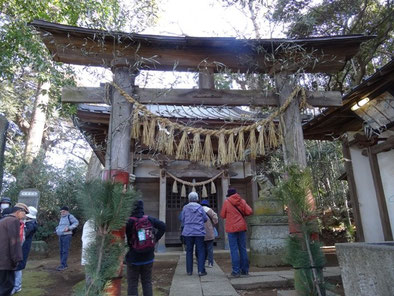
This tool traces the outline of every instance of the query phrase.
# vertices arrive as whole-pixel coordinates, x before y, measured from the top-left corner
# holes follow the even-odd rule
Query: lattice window
[[[188,186],[186,186],[186,197],[181,197],[182,184],[177,183],[178,187],[178,193],[173,193],[172,191],[173,181],[169,183],[167,183],[167,208],[172,209],[182,209],[184,205],[188,202],[188,197],[187,199],[188,194],[192,191],[192,187]],[[217,212],[218,205],[217,194],[218,193],[212,194],[211,193],[211,188],[210,183],[206,185],[208,196],[206,199],[210,202],[210,207],[212,208]],[[200,198],[200,202],[201,200],[202,190],[202,186],[198,186],[197,188],[196,186],[196,192],[199,194]],[[215,182],[216,187],[217,189],[217,185]]]

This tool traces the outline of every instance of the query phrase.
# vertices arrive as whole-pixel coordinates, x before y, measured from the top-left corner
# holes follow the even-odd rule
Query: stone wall
[[[385,295],[394,295],[394,242],[385,242],[383,243],[344,243],[336,244],[336,251],[341,270],[341,275],[346,296]]]
[[[251,229],[250,242],[250,261],[252,265],[261,267],[276,266],[284,265],[283,259],[285,251],[286,239],[289,234],[289,229],[287,221],[287,216],[254,216],[247,220]]]

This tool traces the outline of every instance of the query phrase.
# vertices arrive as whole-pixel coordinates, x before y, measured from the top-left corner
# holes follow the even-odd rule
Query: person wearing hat
[[[11,206],[11,199],[8,197],[3,197],[2,199],[1,197],[0,204],[0,218],[4,217],[3,216],[3,211],[10,208]]]
[[[20,234],[20,221],[24,219],[29,212],[28,207],[22,203],[17,203],[12,209],[10,214],[5,218],[0,220],[0,291],[0,295],[10,295],[14,287],[15,275],[15,271],[19,262],[23,260],[22,248]]]
[[[55,270],[62,271],[68,268],[67,262],[69,250],[70,245],[72,237],[72,230],[78,227],[79,222],[73,215],[69,213],[69,209],[67,206],[63,206],[60,210],[60,215],[61,215],[58,226],[56,228],[56,233],[59,237],[60,255],[60,265]]]
[[[212,268],[213,266],[213,246],[214,240],[217,235],[217,231],[215,227],[215,226],[218,222],[218,218],[217,213],[214,212],[209,206],[209,201],[205,199],[201,201],[201,204],[209,219],[204,223],[206,234],[204,238],[205,253],[206,253],[205,257],[205,261],[208,260],[208,267]]]
[[[186,245],[186,270],[188,275],[192,275],[193,271],[193,253],[194,245],[196,245],[196,251],[198,259],[198,276],[205,276],[206,274],[204,263],[205,263],[205,255],[204,238],[206,233],[204,224],[208,219],[206,214],[203,208],[198,202],[199,198],[197,192],[190,192],[188,196],[189,203],[183,207],[181,214],[181,220],[184,226],[182,233],[185,239]]]
[[[23,260],[19,263],[15,272],[15,282],[13,290],[12,295],[21,291],[22,289],[22,270],[25,268],[30,251],[34,234],[35,234],[38,228],[38,225],[36,221],[37,217],[37,209],[32,206],[28,207],[29,212],[26,216],[26,219],[24,225],[24,240],[22,246]]]
[[[246,238],[247,224],[245,218],[247,216],[252,215],[253,211],[243,198],[238,194],[234,188],[228,188],[227,197],[223,205],[220,215],[225,221],[225,230],[228,234],[228,240],[230,249],[230,253],[232,265],[232,271],[231,276],[238,277],[241,275],[248,275],[249,269],[249,265],[246,244]]]
[[[152,271],[154,260],[154,244],[157,243],[163,236],[166,230],[166,224],[162,221],[151,216],[145,215],[144,210],[144,204],[142,200],[135,201],[131,215],[126,224],[126,235],[128,247],[129,248],[125,258],[127,266],[127,275],[128,291],[127,295],[139,295],[138,290],[138,284],[140,278],[143,294],[145,296],[153,296],[152,279]],[[139,249],[135,247],[149,240],[149,236],[152,244],[148,243],[145,248]]]

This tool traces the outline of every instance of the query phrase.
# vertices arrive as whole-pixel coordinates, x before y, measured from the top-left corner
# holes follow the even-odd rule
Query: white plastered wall
[[[350,150],[354,175],[358,197],[363,230],[364,234],[365,242],[379,242],[384,241],[384,237],[381,222],[378,206],[375,190],[368,157],[361,155],[362,150],[355,147],[351,147]]]
[[[380,170],[383,187],[385,196],[388,213],[392,232],[394,232],[394,150],[390,150],[390,151],[377,154],[378,162]],[[389,137],[394,134],[387,132],[381,136]]]

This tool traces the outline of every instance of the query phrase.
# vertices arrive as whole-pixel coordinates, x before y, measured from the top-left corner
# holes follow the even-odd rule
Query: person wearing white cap
[[[25,239],[22,245],[23,260],[19,263],[16,269],[15,274],[15,280],[14,287],[10,295],[12,295],[21,291],[22,289],[22,270],[25,268],[30,251],[33,237],[38,228],[37,221],[36,222],[38,210],[34,207],[30,206],[28,208],[29,212],[26,216],[26,220],[24,224]]]
[[[198,202],[199,197],[196,192],[190,192],[188,196],[189,203],[183,207],[181,214],[181,220],[184,226],[181,234],[185,237],[186,247],[186,271],[188,275],[193,275],[193,253],[194,245],[196,245],[196,250],[198,257],[198,275],[203,276],[207,275],[204,264],[205,262],[205,255],[204,238],[206,234],[204,223],[208,220],[208,218],[203,208]]]

